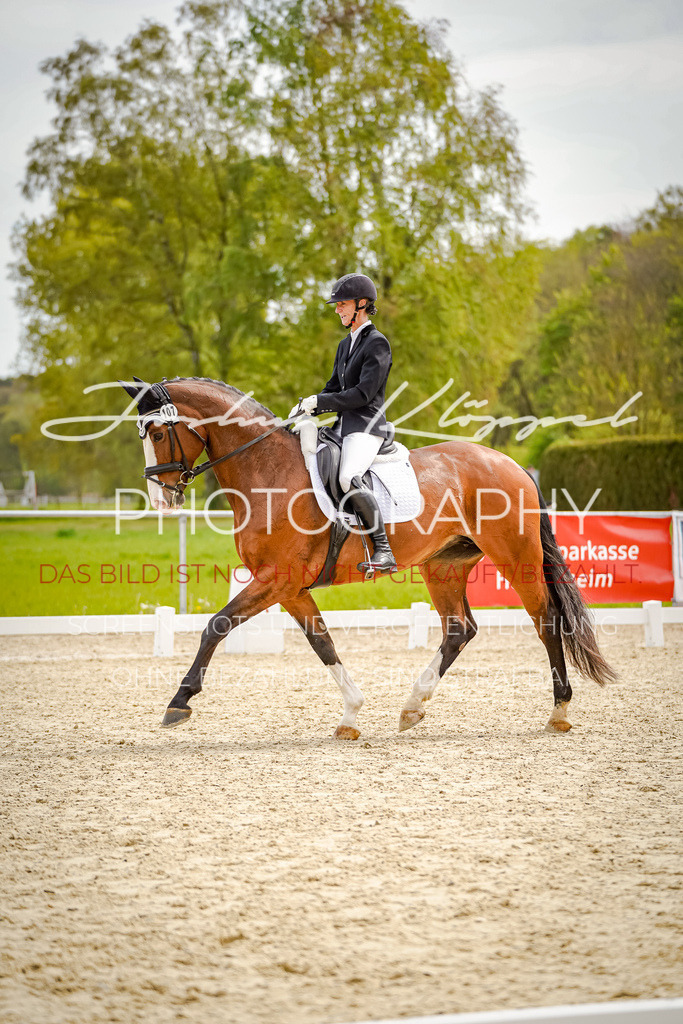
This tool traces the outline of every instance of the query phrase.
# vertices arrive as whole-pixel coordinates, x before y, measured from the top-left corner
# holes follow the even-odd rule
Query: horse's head
[[[167,513],[183,505],[185,487],[193,480],[192,467],[206,447],[206,438],[188,423],[197,418],[188,410],[183,413],[179,411],[165,385],[161,383],[149,384],[134,376],[133,383],[120,382],[128,394],[136,400],[139,415],[137,422],[139,434],[143,442],[146,463],[144,475],[147,480],[150,499],[153,507],[159,511]]]

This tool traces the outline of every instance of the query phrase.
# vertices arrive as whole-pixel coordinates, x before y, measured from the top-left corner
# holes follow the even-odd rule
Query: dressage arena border
[[[169,657],[174,655],[175,634],[201,632],[212,618],[212,613],[180,615],[171,606],[161,606],[152,614],[0,617],[0,635],[118,635],[150,633],[154,635],[154,656]],[[416,602],[406,609],[327,610],[322,613],[328,627],[348,633],[361,630],[408,629],[408,649],[430,647],[429,630],[440,627],[440,616],[425,602]],[[288,613],[270,608],[234,629],[217,650],[226,654],[277,654],[284,652],[285,630],[300,628]],[[683,607],[663,607],[661,601],[647,601],[639,608],[608,607],[592,609],[596,627],[608,632],[615,626],[644,626],[645,647],[665,647],[664,624],[683,625]],[[494,609],[474,609],[479,630],[535,635],[534,624],[525,610],[516,608]]]
[[[683,998],[677,999],[642,1000],[612,1003],[587,1004],[580,1006],[562,1006],[520,1010],[481,1012],[405,1018],[394,1018],[377,1021],[365,1021],[358,1024],[557,1024],[561,1022],[565,1024],[679,1024],[683,1018]]]
[[[679,1024],[683,1018],[683,998],[679,999],[641,1000],[618,1003],[587,1004],[580,1006],[563,1006],[521,1010],[484,1012],[404,1018],[395,1018],[378,1021],[366,1021],[359,1024],[557,1024],[561,1022],[565,1024]]]

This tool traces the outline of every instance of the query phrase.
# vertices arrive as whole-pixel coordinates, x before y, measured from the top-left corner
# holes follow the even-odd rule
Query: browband
[[[162,406],[157,410],[138,417],[137,424],[140,438],[144,440],[149,424],[155,422],[169,424],[179,422],[180,418],[176,407],[171,401]]]

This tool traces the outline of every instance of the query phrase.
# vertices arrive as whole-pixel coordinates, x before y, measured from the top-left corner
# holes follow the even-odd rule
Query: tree
[[[52,215],[21,228],[17,239],[25,257],[18,270],[27,283],[21,298],[33,315],[29,325],[30,350],[40,366],[70,357],[79,361],[94,349],[105,367],[129,361],[131,354],[144,354],[151,370],[175,357],[180,372],[229,373],[233,340],[263,333],[263,308],[282,296],[285,278],[281,261],[296,254],[286,246],[295,228],[287,201],[298,186],[281,162],[246,150],[245,137],[256,121],[258,102],[249,96],[249,62],[242,59],[243,47],[228,39],[234,4],[186,5],[187,30],[179,43],[165,27],[148,22],[107,61],[104,49],[81,40],[65,58],[49,61],[43,66],[54,82],[49,95],[58,107],[54,134],[33,144],[25,188],[27,196],[48,188],[55,202]]]
[[[643,394],[628,412],[639,419],[621,430],[631,433],[665,434],[682,429],[681,385],[683,370],[683,190],[673,187],[658,197],[656,205],[638,217],[632,229],[594,228],[574,236],[558,250],[544,255],[555,290],[551,300],[548,279],[542,276],[538,325],[527,351],[535,415],[609,417],[639,391]],[[607,424],[597,433],[608,433],[613,429]],[[515,391],[509,381],[509,395]]]
[[[5,489],[19,489],[22,485],[22,467],[20,451],[15,440],[15,436],[21,429],[21,423],[24,418],[24,412],[20,399],[25,399],[22,387],[23,382],[10,379],[0,379],[0,449],[3,453],[3,464],[0,479]]]
[[[113,53],[80,39],[66,55],[44,63],[56,112],[51,133],[32,146],[25,183],[27,198],[46,191],[52,201],[50,213],[17,226],[19,296],[27,317],[25,348],[49,405],[65,410],[114,408],[113,399],[80,397],[80,385],[118,377],[192,374],[222,377],[280,409],[327,378],[336,332],[319,300],[333,278],[350,269],[363,269],[377,279],[382,297],[379,323],[398,344],[396,367],[415,384],[406,406],[433,388],[435,366],[468,386],[493,388],[513,356],[533,295],[533,260],[516,239],[524,174],[514,126],[498,105],[494,91],[471,92],[446,48],[443,24],[417,25],[394,0],[247,0],[184,3],[179,12],[179,32],[148,20]],[[428,336],[416,334],[414,310],[424,313]],[[434,413],[426,412],[422,422],[433,426]]]
[[[516,147],[516,129],[501,109],[492,90],[477,94],[469,90],[445,43],[445,22],[417,26],[399,5],[383,0],[337,4],[322,0],[258,1],[248,7],[259,63],[275,87],[265,101],[274,151],[306,178],[320,208],[313,236],[318,274],[328,266],[327,278],[358,268],[377,280],[380,294],[378,324],[391,339],[394,351],[393,387],[406,380],[411,384],[391,410],[399,415],[432,395],[450,377],[455,378],[454,394],[443,399],[445,406],[465,387],[490,397],[512,356],[531,310],[536,269],[529,250],[518,243],[514,227],[524,211],[521,197],[525,169]],[[305,393],[329,371],[336,341],[315,295],[300,322],[285,332],[286,343],[309,353],[300,363],[307,371],[296,393]],[[429,407],[409,422],[412,428],[437,431],[435,408]]]

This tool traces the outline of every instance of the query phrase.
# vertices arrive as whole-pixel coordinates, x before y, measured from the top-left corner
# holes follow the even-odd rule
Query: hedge
[[[572,507],[560,489],[566,489],[579,509],[585,508],[597,488],[602,489],[590,509],[628,511],[681,509],[683,500],[683,437],[658,437],[644,436],[599,439],[591,442],[575,441],[557,441],[545,450],[540,461],[540,486],[548,503],[555,488],[558,510],[568,510]]]

